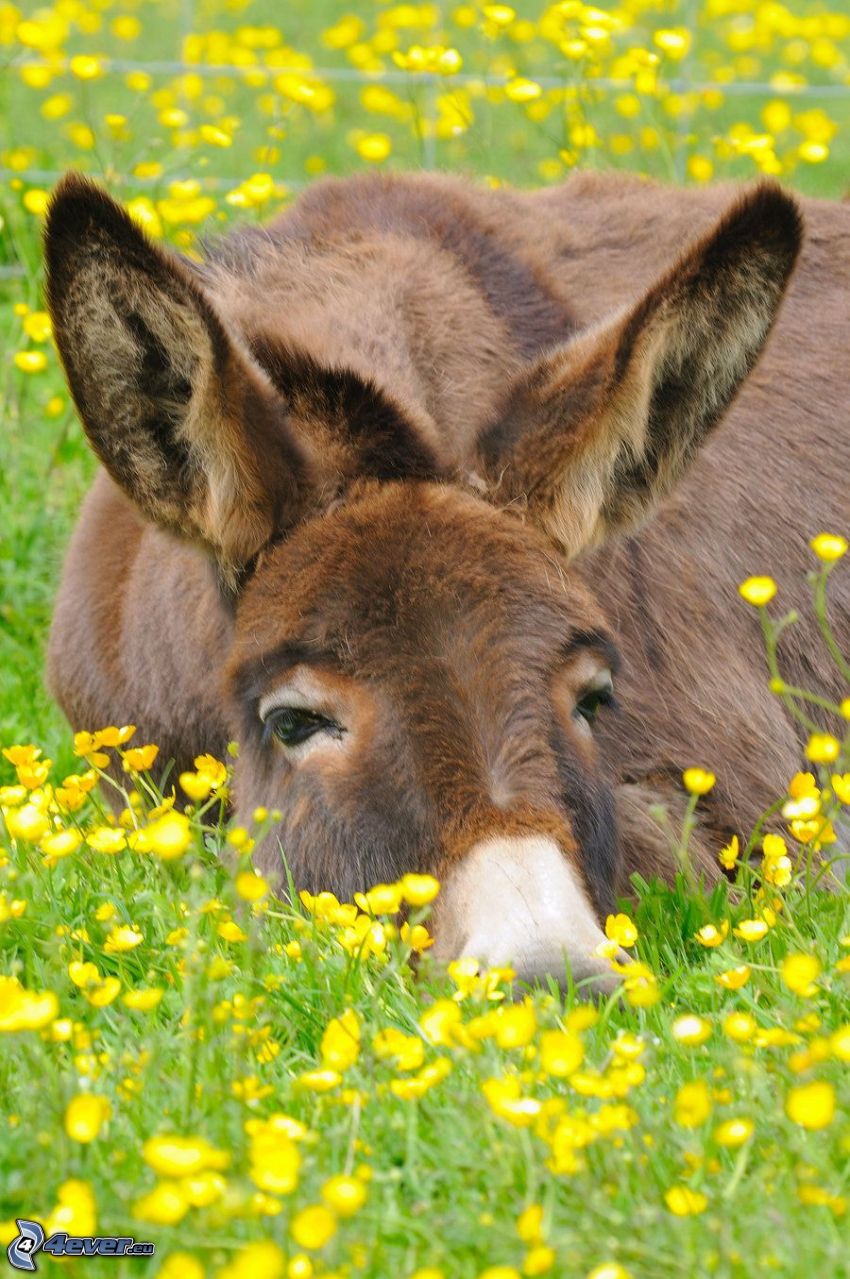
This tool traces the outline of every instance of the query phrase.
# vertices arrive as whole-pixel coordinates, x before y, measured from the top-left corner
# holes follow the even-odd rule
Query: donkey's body
[[[532,360],[634,301],[731,205],[736,192],[663,190],[632,179],[585,175],[535,195],[483,190],[441,177],[365,178],[319,184],[267,229],[238,233],[213,248],[199,279],[227,328],[247,346],[326,465],[321,510],[350,484],[428,481],[484,490],[519,514],[518,489],[499,491],[502,436],[515,429],[504,403]],[[682,482],[651,523],[585,555],[575,569],[611,621],[625,659],[617,693],[622,710],[597,729],[605,771],[614,783],[626,870],[660,868],[665,841],[652,811],[659,800],[676,810],[683,800],[677,778],[685,765],[705,762],[718,773],[718,784],[705,803],[706,847],[745,828],[801,763],[801,737],[767,689],[758,621],[737,597],[736,585],[751,572],[769,572],[779,580],[782,604],[805,608],[806,539],[817,531],[846,528],[848,516],[850,365],[850,207],[806,202],[808,236],[785,304],[759,365]],[[233,643],[234,615],[204,551],[147,522],[111,479],[101,473],[92,490],[70,550],[56,611],[50,657],[50,683],[75,728],[130,721],[183,767],[203,749],[218,752],[243,729],[225,676]],[[815,629],[804,619],[783,642],[788,681],[832,691],[836,679]],[[833,598],[836,632],[850,640],[850,589],[839,573]],[[260,802],[257,784],[237,780],[237,801]],[[351,370],[355,383],[326,385],[326,368]],[[385,396],[363,416],[364,387],[374,384]],[[242,660],[251,653],[243,622]]]

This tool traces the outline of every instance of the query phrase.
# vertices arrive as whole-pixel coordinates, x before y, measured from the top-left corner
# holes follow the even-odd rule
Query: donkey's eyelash
[[[320,713],[299,706],[278,706],[269,711],[263,723],[262,745],[267,745],[274,736],[286,746],[298,746],[320,732],[326,732],[336,738],[340,738],[345,730],[334,720]]]

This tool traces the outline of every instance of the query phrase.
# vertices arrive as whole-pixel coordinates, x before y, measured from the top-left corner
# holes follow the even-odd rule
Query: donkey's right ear
[[[91,444],[112,477],[152,520],[208,544],[227,575],[234,575],[277,532],[297,519],[309,463],[305,449],[287,427],[284,403],[248,351],[225,326],[186,262],[153,244],[119,204],[81,176],[69,175],[60,183],[50,204],[45,235],[48,302],[56,340],[73,396]]]

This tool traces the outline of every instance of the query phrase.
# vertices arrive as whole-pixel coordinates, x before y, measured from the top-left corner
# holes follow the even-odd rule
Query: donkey
[[[805,201],[809,237],[767,350],[802,240],[799,205],[776,186],[670,190],[631,177],[583,174],[544,192],[489,191],[444,175],[366,176],[320,182],[264,229],[241,229],[210,246],[201,264],[157,247],[104,191],[72,174],[57,187],[46,224],[47,294],[59,351],[88,440],[102,463],[69,549],[49,643],[49,684],[75,729],[130,721],[182,769],[199,752],[241,741],[233,788],[236,812],[278,807],[283,818],[256,854],[263,871],[279,877],[284,856],[298,888],[351,893],[410,871],[431,871],[444,882],[433,920],[437,956],[512,963],[522,979],[549,974],[604,981],[600,921],[634,873],[670,873],[669,829],[683,814],[682,767],[702,762],[718,774],[691,847],[703,867],[783,789],[801,761],[801,735],[768,690],[757,617],[736,597],[737,582],[753,571],[776,575],[784,603],[805,609],[806,537],[848,522],[850,207]],[[803,620],[782,643],[787,679],[835,693],[836,680],[813,625]],[[834,605],[837,634],[850,638],[850,581],[839,570]]]

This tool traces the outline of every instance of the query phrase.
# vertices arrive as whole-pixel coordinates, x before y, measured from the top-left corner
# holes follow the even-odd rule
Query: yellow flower
[[[359,1055],[361,1034],[359,1020],[355,1011],[349,1008],[345,1010],[341,1016],[330,1021],[324,1031],[320,1046],[320,1051],[323,1065],[326,1069],[342,1073],[355,1063]]]
[[[226,148],[231,146],[233,142],[233,137],[227,130],[211,124],[201,124],[199,131],[201,138],[210,145],[216,146],[222,148]]]
[[[780,860],[787,855],[787,846],[783,837],[776,834],[767,834],[762,841],[763,854],[765,861],[776,860]]]
[[[542,93],[541,87],[537,82],[524,77],[516,77],[505,86],[505,95],[510,101],[518,103],[527,103],[540,97]]]
[[[39,847],[44,854],[46,861],[53,862],[74,853],[80,846],[82,838],[78,831],[71,828],[45,835],[40,842]]]
[[[422,953],[434,945],[435,940],[423,924],[410,925],[406,921],[402,926],[400,932],[401,940],[416,953]]]
[[[478,1279],[522,1279],[520,1272],[511,1266],[506,1266],[499,1265],[490,1267],[479,1273]],[[497,6],[488,6],[494,8]]]
[[[35,765],[42,753],[40,748],[33,745],[14,745],[2,750],[2,755],[17,769],[24,767],[31,767]]]
[[[828,1207],[837,1218],[846,1214],[847,1203],[843,1197],[832,1194],[823,1187],[812,1184],[804,1184],[797,1187],[797,1195],[800,1203]]]
[[[835,1109],[835,1091],[830,1083],[823,1081],[816,1081],[791,1088],[786,1097],[785,1106],[786,1114],[791,1121],[806,1129],[817,1130],[828,1126],[834,1117]]]
[[[684,1185],[677,1185],[669,1189],[665,1195],[665,1202],[670,1212],[677,1216],[697,1215],[703,1212],[707,1206],[708,1201],[705,1195]]]
[[[626,1001],[633,1007],[651,1007],[658,1003],[661,997],[657,979],[651,969],[643,963],[632,963],[624,971],[623,991]]]
[[[757,1024],[750,1014],[742,1012],[735,1012],[730,1014],[724,1019],[722,1028],[725,1035],[735,1042],[745,1042],[753,1037],[758,1028]]]
[[[822,533],[811,540],[810,545],[816,556],[825,563],[831,563],[844,556],[848,548],[847,539],[841,535]]]
[[[342,1076],[338,1071],[329,1069],[319,1069],[305,1072],[298,1076],[298,1083],[309,1090],[320,1093],[330,1091],[337,1087],[342,1081]]]
[[[141,838],[137,845],[140,851],[150,851],[163,860],[173,860],[183,855],[192,842],[192,833],[188,818],[184,814],[170,810],[141,830],[140,834]]]
[[[163,1181],[158,1183],[152,1191],[135,1201],[132,1214],[136,1219],[156,1225],[174,1225],[183,1219],[191,1204],[184,1188],[176,1181]]]
[[[513,1075],[503,1078],[492,1078],[484,1081],[481,1086],[481,1090],[494,1113],[516,1127],[530,1127],[542,1112],[542,1104],[539,1100],[521,1095],[520,1081]]]
[[[831,734],[818,732],[811,734],[805,750],[806,758],[811,762],[817,764],[829,764],[835,762],[841,752],[841,743]]]
[[[42,191],[41,187],[31,187],[28,192],[24,192],[23,205],[27,212],[36,217],[44,217],[50,202],[50,192]],[[35,341],[46,341],[46,338],[35,338],[24,323],[24,333]],[[43,312],[32,312],[36,315],[43,315]]]
[[[762,877],[765,883],[779,888],[784,887],[791,882],[793,869],[790,857],[784,856],[776,859],[764,859],[762,866]]]
[[[222,1170],[229,1165],[229,1155],[211,1145],[204,1137],[183,1137],[176,1135],[161,1135],[149,1139],[142,1145],[142,1156],[154,1172],[163,1177],[181,1178],[193,1175],[206,1169]]]
[[[829,1041],[829,1046],[833,1056],[845,1063],[850,1062],[850,1025],[844,1025],[832,1034]]]
[[[597,1266],[587,1274],[586,1279],[632,1279],[632,1274],[618,1262],[604,1262]]]
[[[104,67],[101,59],[95,56],[83,55],[78,55],[71,58],[69,65],[71,73],[76,77],[82,80],[94,80],[104,74]]]
[[[441,1082],[451,1071],[451,1062],[446,1058],[441,1057],[422,1068],[416,1075],[409,1078],[392,1080],[390,1084],[390,1090],[396,1097],[406,1100],[418,1100],[427,1092]]]
[[[237,875],[235,885],[237,893],[242,899],[253,903],[262,900],[270,891],[269,883],[256,871],[244,871]]]
[[[776,594],[777,588],[775,581],[769,576],[754,576],[745,580],[739,587],[739,593],[745,601],[757,607],[762,607],[771,601]]]
[[[278,1245],[270,1241],[248,1243],[242,1246],[229,1265],[216,1271],[216,1279],[284,1279],[284,1274],[289,1279],[312,1279],[313,1271],[293,1270],[294,1258],[287,1268],[283,1252]]]
[[[217,935],[228,942],[239,943],[246,941],[248,935],[233,919],[225,920],[218,924],[217,929]]]
[[[523,1262],[522,1275],[529,1277],[538,1276],[548,1273],[555,1264],[557,1254],[553,1248],[544,1244],[538,1244],[528,1251]]]
[[[57,1193],[57,1204],[44,1223],[45,1230],[48,1235],[59,1230],[75,1235],[87,1236],[96,1234],[96,1210],[95,1199],[90,1184],[80,1179],[68,1179],[59,1186]]]
[[[111,827],[101,826],[86,833],[86,843],[93,851],[110,854],[115,854],[126,848],[127,843],[124,831]]]
[[[361,1179],[355,1177],[340,1175],[331,1178],[323,1185],[321,1195],[326,1204],[340,1217],[350,1217],[356,1214],[367,1200],[367,1188]]]
[[[48,363],[47,356],[42,350],[17,351],[13,357],[15,366],[22,372],[31,374],[43,372],[47,367]]]
[[[165,991],[157,987],[144,988],[139,987],[128,991],[122,996],[122,1002],[128,1007],[137,1011],[150,1011],[159,1005]]]
[[[750,942],[756,942],[763,939],[769,930],[768,924],[762,919],[748,919],[743,921],[733,930],[735,936],[743,940]]]
[[[642,1038],[627,1031],[620,1030],[611,1044],[611,1049],[615,1056],[628,1061],[637,1060],[642,1056],[646,1048],[646,1043]]]
[[[708,1087],[704,1081],[699,1080],[684,1084],[677,1091],[674,1106],[674,1116],[676,1123],[683,1127],[692,1128],[700,1126],[709,1116],[711,1112],[711,1101]]]
[[[831,783],[833,791],[840,802],[846,805],[850,805],[850,773],[846,773],[842,775],[833,774],[831,778]]]
[[[752,971],[748,965],[742,964],[732,969],[726,970],[715,975],[715,981],[720,985],[726,989],[735,990],[739,989],[745,985],[749,979]]]
[[[64,1123],[65,1130],[69,1138],[82,1144],[88,1144],[97,1138],[103,1125],[111,1116],[111,1107],[107,1098],[101,1095],[83,1093],[78,1095],[71,1100],[65,1110]]]
[[[265,1120],[249,1120],[245,1127],[250,1136],[250,1175],[255,1184],[263,1191],[278,1195],[288,1195],[296,1189],[301,1165],[301,1154],[295,1142],[307,1136],[307,1130],[299,1123],[282,1114],[274,1114]]]
[[[208,778],[195,772],[184,772],[179,775],[179,784],[189,798],[197,804],[208,798],[212,788]]]
[[[34,341],[41,343],[46,342],[50,337],[52,331],[50,317],[46,311],[32,311],[23,320],[23,331]],[[26,194],[33,195],[33,191]]]
[[[376,1033],[372,1042],[376,1056],[381,1060],[393,1058],[397,1069],[406,1071],[419,1069],[424,1061],[425,1047],[423,1040],[419,1036],[407,1035],[392,1026]]]
[[[145,746],[129,748],[123,755],[123,766],[125,771],[141,772],[148,771],[152,766],[159,752],[159,747],[155,745],[145,745]]]
[[[685,1014],[676,1018],[671,1025],[671,1033],[676,1041],[688,1046],[698,1046],[704,1043],[710,1037],[712,1030],[711,1023],[705,1019],[695,1014]]]
[[[205,1279],[206,1272],[203,1264],[190,1254],[182,1251],[169,1254],[162,1266],[158,1270],[157,1279]]]
[[[19,783],[27,789],[32,790],[40,788],[48,778],[52,764],[52,760],[43,760],[30,764],[22,764],[17,767],[17,776]]]
[[[728,935],[729,927],[729,920],[724,920],[719,927],[711,923],[705,925],[695,934],[695,938],[702,945],[708,948],[713,948],[719,946]]]
[[[686,27],[678,27],[667,29],[659,29],[654,33],[653,40],[657,47],[669,56],[672,60],[678,61],[685,57],[690,49],[692,41],[692,34]]]
[[[355,902],[367,915],[389,915],[396,914],[400,908],[402,900],[402,887],[400,883],[394,884],[378,884],[366,893],[356,893],[354,897]]]
[[[34,844],[39,843],[49,830],[49,822],[42,810],[33,803],[28,803],[19,808],[6,811],[4,817],[7,829],[12,838],[22,840]]]
[[[716,1127],[713,1133],[714,1140],[718,1145],[729,1148],[736,1148],[744,1144],[752,1137],[754,1130],[754,1122],[747,1118],[733,1118],[723,1122]]]
[[[816,993],[817,988],[814,984],[822,969],[821,963],[815,956],[801,953],[787,955],[781,966],[781,976],[784,983],[791,991],[803,997],[810,997]]]
[[[139,196],[127,202],[126,210],[130,217],[150,235],[155,238],[161,237],[163,233],[162,221],[153,202],[147,196]]]
[[[517,1220],[517,1233],[521,1241],[528,1243],[536,1243],[541,1241],[543,1237],[543,1228],[544,1210],[542,1205],[534,1203],[524,1209]]]
[[[108,935],[104,944],[104,950],[106,954],[122,953],[133,949],[144,940],[143,934],[128,925],[114,927]]]
[[[439,893],[440,887],[439,881],[432,876],[425,874],[415,874],[411,873],[404,876],[400,882],[402,896],[404,901],[415,907],[421,907],[431,903]]]
[[[432,1006],[424,1011],[419,1020],[419,1026],[427,1042],[435,1046],[446,1046],[452,1043],[455,1030],[461,1025],[462,1015],[457,1003],[451,1000],[442,999],[434,1002]]]
[[[329,1208],[323,1205],[313,1205],[302,1209],[294,1216],[290,1228],[291,1235],[299,1246],[312,1250],[322,1249],[335,1235],[337,1228],[336,1216]]]
[[[508,26],[516,19],[516,11],[510,6],[503,4],[489,4],[483,6],[483,12],[486,18],[498,26]],[[491,1275],[486,1278],[491,1279]],[[500,1275],[499,1279],[503,1279]],[[483,1279],[483,1276],[478,1278]]]
[[[102,979],[93,984],[87,986],[83,991],[85,998],[95,1007],[102,1008],[112,1003],[119,993],[121,988],[121,983],[117,977],[111,976]]]
[[[708,793],[715,786],[716,778],[714,774],[700,767],[692,767],[685,770],[682,776],[685,788],[691,795],[702,796]]]
[[[0,1032],[14,1032],[22,1030],[36,1030],[41,1029],[54,1021],[58,1014],[58,999],[52,991],[34,992],[28,990],[14,977],[0,976]]]
[[[356,137],[355,148],[360,157],[370,163],[377,163],[387,159],[392,150],[392,143],[390,137],[384,133],[366,133]]]
[[[533,1038],[537,1027],[537,1022],[534,1006],[529,1000],[521,1004],[500,1008],[494,1037],[500,1048],[507,1049],[527,1046]]]
[[[17,919],[22,917],[26,911],[27,905],[27,901],[23,899],[9,899],[5,892],[0,892],[0,924],[8,920],[13,918]]]
[[[582,1041],[578,1035],[568,1031],[555,1031],[545,1031],[540,1037],[540,1068],[546,1074],[561,1078],[570,1077],[583,1063],[584,1051]]]
[[[608,915],[605,924],[605,933],[607,938],[621,947],[627,948],[634,945],[638,937],[638,931],[630,916],[620,913],[615,915]]]
[[[68,966],[68,973],[73,983],[79,988],[84,989],[100,981],[101,977],[98,968],[91,962],[71,961]]]

